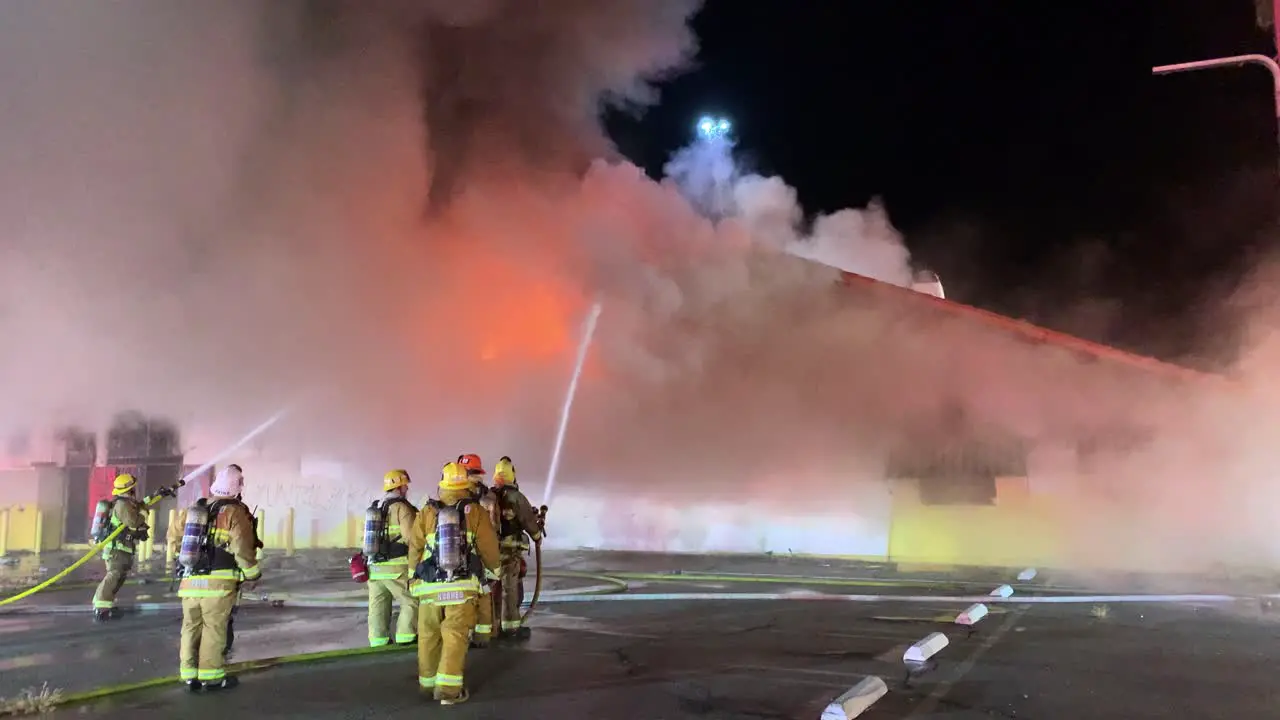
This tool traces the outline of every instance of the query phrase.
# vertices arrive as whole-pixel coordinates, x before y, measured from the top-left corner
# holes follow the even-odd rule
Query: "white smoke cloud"
[[[0,433],[72,422],[98,427],[127,407],[236,436],[294,398],[308,399],[268,443],[348,459],[374,479],[390,465],[427,473],[460,451],[512,454],[528,479],[544,469],[580,320],[596,296],[606,304],[571,431],[562,487],[589,488],[610,500],[645,498],[664,507],[733,496],[750,520],[818,483],[882,488],[871,467],[905,434],[924,441],[995,430],[1062,441],[1156,418],[1185,417],[1193,410],[1148,379],[1095,373],[1069,352],[1045,347],[1036,363],[1010,334],[924,311],[893,294],[841,291],[836,267],[906,286],[911,260],[880,206],[847,210],[809,222],[783,180],[737,175],[730,155],[703,157],[698,146],[672,160],[668,182],[653,182],[611,150],[596,121],[601,102],[650,103],[654,81],[678,69],[694,50],[687,22],[698,4],[682,0],[429,2],[132,0],[116,4],[45,0],[0,6],[0,338]],[[1184,448],[1177,464],[1130,452],[1115,472],[1189,481],[1216,473],[1201,425],[1170,423],[1163,442]],[[1260,530],[1226,531],[1227,510],[1202,526],[1208,558]],[[1115,504],[1139,517],[1144,496],[1134,494]],[[1167,522],[1143,521],[1123,529],[1159,527],[1168,542]],[[1180,509],[1196,509],[1184,490]]]
[[[739,171],[733,156],[734,144],[731,137],[714,137],[698,140],[677,151],[664,168],[665,176],[676,184],[694,207],[711,218],[735,218],[742,222],[754,243],[777,249],[842,270],[904,287],[910,286],[914,277],[910,254],[901,235],[892,225],[882,203],[875,201],[865,209],[848,209],[814,218],[809,229],[796,190],[779,177],[764,177]]]

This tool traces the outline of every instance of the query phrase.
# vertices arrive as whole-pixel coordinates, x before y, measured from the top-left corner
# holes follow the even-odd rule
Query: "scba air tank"
[[[368,558],[373,558],[381,552],[381,540],[385,526],[385,520],[379,503],[375,501],[366,511],[365,516],[362,549],[362,553]]]
[[[199,564],[204,554],[209,522],[209,512],[207,504],[202,499],[187,510],[178,560],[181,566],[189,570],[195,569]]]
[[[457,507],[443,507],[438,510],[436,533],[436,554],[437,566],[449,579],[463,569],[466,551],[465,536],[461,520],[461,513]]]
[[[109,533],[110,521],[110,517],[112,509],[112,503],[104,499],[97,502],[91,524],[90,535],[92,542],[97,543],[102,542]]]

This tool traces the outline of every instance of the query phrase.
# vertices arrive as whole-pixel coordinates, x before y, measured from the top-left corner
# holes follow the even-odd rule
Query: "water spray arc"
[[[562,408],[556,437],[553,447],[542,503],[547,505],[552,494],[572,406],[574,402],[579,381],[596,329],[602,309],[602,302],[596,301],[591,308],[586,321],[582,338],[579,345],[574,368]]]
[[[542,532],[545,536],[545,520],[547,512],[547,505],[551,496],[565,438],[570,414],[576,394],[578,384],[595,332],[602,309],[602,303],[597,300],[592,306],[587,317],[582,338],[579,345],[574,367],[562,409],[552,454],[539,515]],[[540,597],[543,573],[541,550],[541,539],[534,542],[536,576],[533,595],[527,609],[521,617],[522,622],[526,621],[536,606]]]
[[[198,476],[239,449],[275,424],[288,412],[288,408],[284,408],[250,431],[236,442],[181,478],[173,485],[162,489],[154,495],[144,498],[143,503],[144,507],[153,505],[166,495],[174,493],[192,479]],[[115,539],[126,528],[122,523],[106,539],[90,548],[88,552],[71,565],[42,583],[10,597],[0,600],[0,606],[12,604],[41,591],[57,582],[81,566]]]

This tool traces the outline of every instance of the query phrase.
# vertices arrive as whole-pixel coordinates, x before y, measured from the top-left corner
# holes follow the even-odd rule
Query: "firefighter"
[[[235,621],[239,606],[239,593],[236,596],[237,602],[232,608],[230,617],[227,624],[226,645],[224,652],[224,665],[231,660],[235,634]],[[264,544],[258,533],[258,519],[253,516],[255,544],[255,550],[264,549]],[[237,464],[231,464],[227,466],[229,471],[243,475],[243,469]],[[242,502],[242,494],[237,494],[235,499]]]
[[[420,599],[418,622],[419,685],[423,692],[429,691],[444,706],[463,702],[469,697],[463,680],[469,633],[474,626],[480,589],[480,579],[485,571],[497,572],[501,561],[496,531],[472,495],[472,484],[463,466],[454,461],[443,466],[439,488],[439,498],[424,505],[412,526],[408,541],[408,563],[415,570],[410,593]]]
[[[481,577],[480,595],[471,644],[474,648],[487,648],[494,633],[495,606],[497,598],[493,591],[497,575]],[[459,455],[457,461],[466,471],[467,476],[472,484],[474,498],[488,514],[491,522],[497,530],[499,515],[496,498],[484,483],[485,470],[480,457],[475,454]]]
[[[518,487],[515,468],[510,458],[503,456],[495,465],[493,491],[498,501],[500,516],[499,532],[502,563],[498,597],[500,628],[499,636],[526,640],[530,634],[529,628],[523,626],[521,621],[522,581],[525,565],[523,557],[530,550],[530,542],[540,542],[543,530],[540,517]]]
[[[142,505],[136,497],[137,479],[131,474],[124,473],[117,476],[113,482],[112,498],[107,502],[105,522],[94,521],[98,536],[93,538],[98,543],[122,524],[126,528],[103,548],[102,556],[106,566],[106,574],[98,586],[93,598],[94,618],[97,623],[119,616],[114,605],[116,596],[134,565],[134,556],[138,541],[145,541],[149,536],[149,529],[145,522]]]
[[[381,647],[390,643],[390,621],[393,599],[400,607],[394,640],[398,644],[409,644],[416,641],[417,602],[409,593],[408,547],[405,538],[417,515],[417,509],[406,498],[411,478],[403,468],[386,472],[383,479],[384,496],[378,507],[381,517],[380,546],[370,558],[369,579],[368,635],[370,647]]]
[[[180,677],[192,691],[230,689],[238,684],[237,677],[226,675],[224,668],[231,616],[241,590],[253,590],[261,576],[256,557],[257,541],[253,516],[240,497],[243,486],[243,474],[239,466],[231,465],[220,470],[210,488],[211,502],[201,498],[187,513],[185,524],[171,527],[167,538],[172,551],[177,553],[182,578],[178,593],[183,611],[180,645]]]

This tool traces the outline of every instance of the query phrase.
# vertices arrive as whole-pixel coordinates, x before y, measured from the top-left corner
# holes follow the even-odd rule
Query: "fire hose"
[[[126,526],[122,524],[110,533],[105,539],[91,547],[87,553],[75,562],[52,577],[37,585],[13,596],[0,600],[0,607],[16,602],[39,592],[60,580],[81,566],[105,547],[111,543],[125,530]],[[177,490],[185,484],[187,478],[183,478],[173,485],[162,488],[154,495],[144,498],[142,505],[145,509],[155,504],[163,497],[175,494]]]
[[[521,616],[521,625],[526,622],[537,604],[540,594],[543,575],[543,567],[541,549],[541,537],[545,535],[545,520],[548,508],[544,504],[538,509],[540,536],[534,543],[535,566],[535,581],[534,592],[529,606]]]
[[[172,485],[163,487],[154,494],[143,499],[142,505],[145,509],[159,502],[163,497],[172,496],[190,480],[205,472],[215,464],[240,448],[273,425],[286,413],[288,409],[282,409],[215,457],[185,475]],[[37,585],[13,596],[0,600],[0,606],[8,605],[40,592],[68,575],[81,566],[110,543],[125,530],[126,526],[122,524],[114,530],[102,541],[94,545],[87,553],[72,564],[52,577]]]

